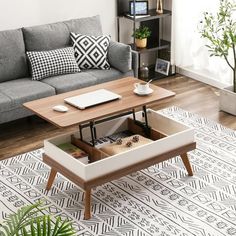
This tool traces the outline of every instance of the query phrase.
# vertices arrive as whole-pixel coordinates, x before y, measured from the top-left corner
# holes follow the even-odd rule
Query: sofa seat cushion
[[[0,93],[4,95],[10,99],[11,101],[8,107],[5,108],[5,112],[7,109],[8,111],[14,109],[18,107],[22,107],[22,104],[26,102],[50,96],[55,95],[55,89],[52,87],[44,83],[37,81],[32,81],[31,78],[24,78],[20,79],[4,82],[0,84]]]
[[[0,124],[15,120],[29,116],[33,115],[33,111],[32,113],[29,109],[25,108],[19,107],[12,110],[6,111],[1,112],[0,119]]]
[[[67,92],[69,91],[78,89],[93,85],[94,85],[97,83],[97,79],[93,76],[89,74],[84,72],[80,72],[80,73],[64,75],[63,75],[47,78],[40,81],[51,86],[55,88],[57,94]]]
[[[1,93],[0,94],[0,112],[4,112],[4,111],[8,110],[8,109],[11,104],[11,99],[5,95]]]
[[[86,74],[87,73],[97,78],[97,83],[102,83],[111,81],[122,78],[130,76],[133,76],[133,72],[132,70],[126,73],[123,73],[116,69],[112,68],[109,70],[104,70],[94,69],[86,70]]]
[[[0,31],[0,82],[2,82],[20,78],[29,76],[28,67],[25,52],[25,48],[22,31],[21,29],[17,29],[19,30],[14,30]]]

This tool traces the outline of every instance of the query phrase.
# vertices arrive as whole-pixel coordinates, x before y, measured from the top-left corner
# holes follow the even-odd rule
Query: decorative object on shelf
[[[145,26],[140,26],[139,28],[135,29],[135,30],[132,36],[135,38],[135,43],[138,48],[145,48],[147,45],[147,38],[151,36],[151,32],[149,28]]]
[[[67,220],[63,220],[59,217],[53,218],[49,214],[43,215],[38,215],[46,209],[43,207],[41,202],[37,202],[37,203],[30,205],[25,206],[21,208],[15,213],[9,215],[6,219],[0,226],[0,235],[20,235],[24,236],[31,235],[40,236],[38,235],[44,236],[48,236],[52,235],[56,236],[63,235],[72,236],[76,235],[75,229],[73,227],[71,222]]]
[[[116,144],[118,145],[122,145],[122,139],[120,138],[116,140]]]
[[[139,16],[143,15],[147,15],[148,13],[148,1],[130,1],[129,4],[129,13],[131,16],[135,15]],[[134,6],[135,3],[135,8]]]
[[[163,0],[157,0],[157,6],[156,10],[157,14],[163,14]]]
[[[200,23],[200,31],[201,37],[208,40],[207,46],[211,56],[223,57],[228,65],[233,71],[233,86],[228,87],[222,90],[220,94],[220,110],[227,112],[231,114],[236,115],[236,107],[235,103],[236,99],[236,35],[235,37],[236,27],[235,15],[236,9],[236,2],[233,0],[221,0],[218,12],[214,15],[211,13],[206,12],[203,14],[204,18]],[[231,55],[233,59],[231,63],[230,59]]]
[[[167,75],[169,75],[170,62],[159,58],[157,58],[155,67],[155,71],[162,74]]]
[[[144,80],[148,79],[149,73],[149,68],[146,66],[145,66],[144,62],[140,68],[140,76],[139,77]]]
[[[136,135],[134,137],[133,135],[132,141],[135,142],[139,142],[139,137],[140,136]]]
[[[127,147],[132,147],[132,142],[130,141],[129,140],[126,144]]]

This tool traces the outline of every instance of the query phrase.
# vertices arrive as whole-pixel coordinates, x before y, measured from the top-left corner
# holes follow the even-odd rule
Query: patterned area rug
[[[180,158],[176,157],[170,160],[149,168],[132,174],[99,187],[93,190],[92,206],[93,218],[87,221],[83,220],[83,202],[84,194],[82,190],[59,174],[52,189],[49,193],[44,190],[49,173],[49,168],[41,161],[42,149],[14,157],[4,161],[0,162],[0,219],[4,218],[7,214],[26,204],[32,203],[43,198],[49,208],[50,213],[71,218],[78,230],[78,235],[112,235],[141,236],[170,236],[175,235],[188,236],[197,235],[211,236],[236,235],[236,132],[226,128],[214,122],[176,107],[172,107],[159,112],[167,116],[197,129],[195,133],[197,144],[197,149],[189,154],[194,171],[194,177],[188,177]]]

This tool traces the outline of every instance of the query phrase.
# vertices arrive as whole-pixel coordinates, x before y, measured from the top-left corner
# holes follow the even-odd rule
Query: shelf
[[[141,16],[143,17],[137,16],[135,19],[136,22],[148,21],[149,20],[158,19],[168,16],[169,16],[173,13],[171,11],[167,10],[164,9],[162,14],[158,14],[156,13],[156,9],[150,9],[148,12],[149,16]],[[121,15],[118,17],[123,17],[129,20],[134,21],[134,17],[129,16],[125,15]]]
[[[151,70],[150,71],[149,79],[151,79],[156,80],[165,78],[169,76],[170,75],[165,75],[154,71],[156,70],[153,69]]]
[[[155,80],[166,78],[170,76],[171,76],[175,75],[173,73],[172,75],[170,71],[169,75],[165,75],[157,72],[155,72],[155,65],[150,65],[149,67],[148,65],[149,71],[149,75],[147,79],[144,79],[139,77],[139,79],[143,80],[147,81],[146,82],[150,80],[150,79]]]
[[[147,40],[147,48],[136,48],[134,37],[130,45],[132,49],[138,53],[138,65],[140,70],[142,62],[145,61],[149,68],[149,76],[148,80],[152,78],[153,79],[159,79],[164,78],[169,76],[159,73],[155,72],[154,55],[159,58],[166,59],[164,60],[170,61],[171,57],[171,29],[171,22],[172,12],[170,7],[170,10],[164,9],[162,14],[157,14],[156,9],[148,9],[148,15],[140,16],[129,16],[129,1],[125,0],[117,0],[117,21],[118,39],[119,43],[121,41],[120,32],[122,27],[124,26],[127,28],[126,22],[130,21],[133,27],[128,31],[131,31],[130,35],[134,34],[135,29],[140,26],[149,28],[151,32],[150,36]],[[168,28],[165,32],[168,36],[169,41],[163,39],[163,33],[165,28]],[[172,65],[171,67],[169,75],[170,77],[173,73],[174,68]],[[127,27],[131,28],[130,25]]]
[[[160,40],[160,45],[157,44],[159,43],[154,44],[150,44],[146,46],[148,47],[141,49],[142,48],[137,48],[134,44],[130,44],[130,45],[132,49],[132,50],[136,51],[141,54],[152,52],[168,48],[170,47],[170,42],[165,40]]]

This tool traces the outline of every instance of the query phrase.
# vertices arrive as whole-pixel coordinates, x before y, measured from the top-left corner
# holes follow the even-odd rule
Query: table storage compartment
[[[149,137],[152,141],[152,142],[131,149],[127,148],[127,151],[114,155],[110,156],[99,149],[88,144],[91,139],[90,131],[89,127],[83,129],[83,141],[81,141],[79,132],[67,134],[49,139],[44,141],[45,154],[78,177],[85,181],[91,180],[132,165],[149,159],[164,153],[194,142],[194,130],[180,123],[170,119],[162,115],[155,111],[149,109],[147,113],[148,117],[148,124],[151,128],[149,131]],[[139,134],[145,136],[148,132],[138,125],[139,122],[135,122],[132,115],[128,115],[122,117],[107,121],[96,125],[96,132],[98,138],[104,137],[127,130],[128,130],[135,134]],[[89,154],[90,162],[89,164],[84,164],[56,146],[65,142],[70,142],[82,149]],[[136,112],[136,120],[143,122],[142,112]]]

